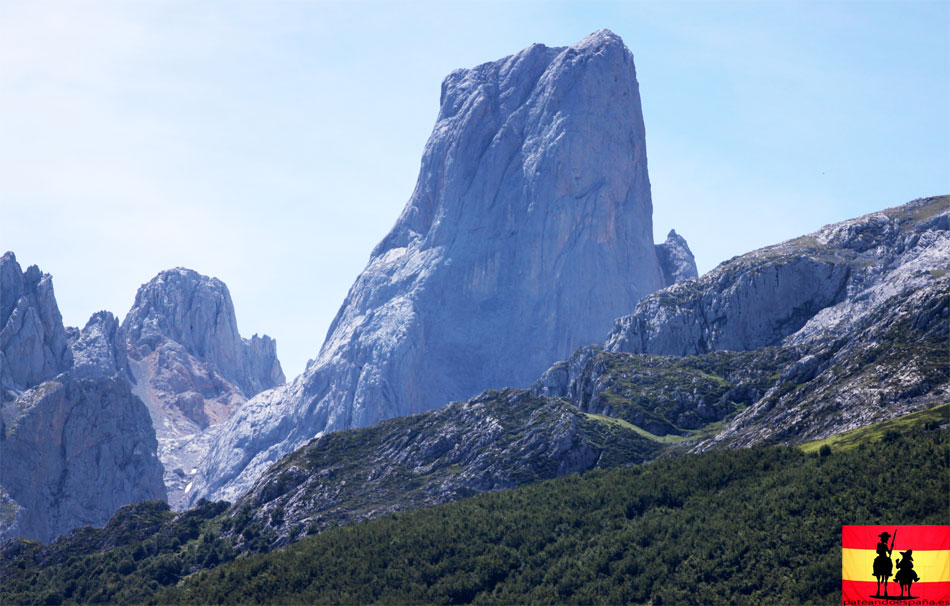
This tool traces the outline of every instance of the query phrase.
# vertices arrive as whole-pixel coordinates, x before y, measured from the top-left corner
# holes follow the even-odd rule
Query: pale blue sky
[[[242,334],[272,334],[289,378],[320,348],[329,323],[374,245],[389,230],[413,189],[423,147],[437,114],[441,79],[453,69],[493,60],[536,42],[565,46],[604,26],[618,33],[634,53],[642,97],[653,198],[655,240],[662,241],[671,226],[688,239],[702,272],[739,253],[817,229],[827,223],[950,190],[950,68],[950,20],[947,2],[282,2],[6,2],[0,6],[0,247],[51,273],[66,323],[81,326],[92,312],[105,308],[124,318],[138,286],[163,269],[180,264],[223,279],[231,289]]]

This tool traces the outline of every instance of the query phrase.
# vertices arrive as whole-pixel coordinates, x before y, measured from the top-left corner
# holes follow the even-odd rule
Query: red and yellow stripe
[[[934,601],[950,600],[950,526],[890,526],[864,525],[864,526],[842,526],[842,586],[844,603],[860,600],[866,601],[876,594],[878,585],[873,574],[873,563],[877,555],[875,548],[880,540],[879,535],[885,531],[893,535],[896,528],[897,534],[891,558],[894,566],[887,584],[887,594],[892,597],[900,595],[900,585],[893,579],[897,571],[896,564],[901,551],[913,550],[914,569],[921,581],[912,584],[911,593],[915,598]]]

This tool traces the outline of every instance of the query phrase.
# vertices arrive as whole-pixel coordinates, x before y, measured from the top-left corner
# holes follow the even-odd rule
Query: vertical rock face
[[[109,311],[96,312],[82,330],[64,328],[53,293],[51,277],[34,266],[22,273],[12,252],[0,259],[3,337],[0,364],[4,397],[0,421],[0,539],[17,536],[47,541],[78,526],[103,524],[118,507],[138,500],[167,498],[173,506],[181,506],[190,475],[207,451],[209,432],[251,396],[284,381],[273,339],[266,337],[240,338],[230,296],[224,283],[184,269],[167,270],[142,287],[123,325]]]
[[[65,374],[25,392],[16,403],[4,407],[3,433],[0,438],[3,463],[0,467],[0,483],[19,508],[14,525],[0,528],[0,540],[16,536],[47,542],[79,526],[104,524],[119,507],[140,500],[165,498],[162,466],[156,455],[157,444],[146,407],[131,392],[128,381],[118,378],[77,379]]]
[[[663,273],[665,285],[669,286],[681,281],[699,277],[694,257],[685,239],[671,229],[664,243],[655,246],[657,257]]]
[[[276,342],[267,336],[242,339],[238,331],[232,299],[225,283],[188,269],[177,268],[162,272],[139,289],[134,304],[120,328],[136,393],[145,403],[151,413],[159,443],[159,455],[165,466],[170,506],[180,508],[195,466],[207,453],[209,430],[228,419],[246,400],[261,391],[283,383],[284,377],[276,353]]]
[[[120,376],[129,379],[130,373],[122,333],[119,328],[118,319],[109,311],[100,311],[92,315],[81,332],[73,328],[66,329],[70,336],[70,348],[73,359],[72,375],[79,377],[103,377]]]
[[[372,424],[382,419],[432,409],[492,387],[527,386],[554,361],[568,356],[575,347],[602,339],[617,316],[628,312],[639,298],[666,284],[652,240],[652,208],[640,98],[632,54],[615,34],[600,30],[571,47],[551,48],[536,44],[513,56],[449,74],[442,86],[440,114],[424,152],[417,186],[392,231],[377,246],[333,322],[319,356],[295,383],[252,399],[223,429],[201,474],[202,489],[196,494],[234,497],[270,463],[320,432]]]
[[[238,331],[233,305],[227,286],[218,279],[204,276],[186,268],[176,268],[162,272],[138,290],[135,301],[122,326],[129,349],[130,357],[139,361],[168,341],[179,344],[187,354],[209,365],[227,381],[239,387],[242,393],[247,397],[284,382],[284,377],[276,355],[276,343],[269,337],[255,337],[251,340],[242,339]]]
[[[0,365],[4,395],[0,415],[0,540],[15,536],[47,541],[78,526],[104,523],[118,507],[142,499],[165,498],[161,466],[156,454],[157,445],[147,409],[132,393],[125,369],[124,345],[119,341],[117,320],[107,312],[96,313],[82,331],[65,329],[53,292],[52,278],[33,265],[22,273],[13,253],[7,252],[0,261],[0,316],[3,326]]]
[[[56,375],[70,367],[71,359],[67,343],[67,337],[54,295],[51,276],[43,273],[35,265],[22,272],[13,252],[7,252],[0,259],[0,384],[4,399],[14,398],[16,392],[20,392]]]

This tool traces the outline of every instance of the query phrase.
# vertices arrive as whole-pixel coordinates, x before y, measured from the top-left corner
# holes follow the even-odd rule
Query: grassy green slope
[[[890,442],[900,435],[912,434],[922,429],[935,429],[942,425],[950,423],[950,404],[944,404],[930,409],[907,414],[872,425],[836,434],[823,439],[806,443],[799,446],[806,452],[818,452],[824,444],[839,450],[852,448],[863,443]]]
[[[182,584],[150,598],[155,603],[698,603],[834,603],[840,596],[840,525],[851,523],[949,523],[947,432],[918,430],[879,444],[863,444],[824,457],[785,447],[748,449],[661,460],[637,468],[587,473],[332,530],[271,554],[248,557],[186,579]]]

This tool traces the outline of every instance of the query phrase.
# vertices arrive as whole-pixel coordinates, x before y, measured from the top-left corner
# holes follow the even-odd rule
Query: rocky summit
[[[242,394],[249,397],[283,382],[284,376],[276,356],[276,342],[268,336],[243,339],[239,334],[232,300],[226,285],[218,279],[205,276],[187,268],[176,268],[162,272],[139,289],[133,305],[122,324],[131,359],[143,360],[169,342],[178,344],[186,354],[193,356],[212,366],[221,377],[239,388]]]
[[[12,252],[0,258],[2,283],[0,371],[3,395],[0,422],[0,469],[0,537],[20,536],[47,542],[83,524],[101,525],[121,505],[144,499],[165,499],[180,508],[198,461],[207,453],[209,433],[252,395],[284,382],[274,340],[266,336],[241,339],[228,288],[219,280],[182,268],[164,271],[139,289],[134,305],[121,324],[110,311],[95,312],[82,329],[64,327],[52,289],[52,277],[33,266],[22,272]]]
[[[47,542],[81,525],[102,525],[120,506],[139,500],[165,498],[161,464],[156,456],[157,444],[147,408],[132,392],[126,373],[117,320],[107,312],[96,313],[82,331],[65,328],[53,292],[52,277],[33,265],[23,272],[11,251],[0,257],[2,346],[0,350],[0,383],[3,393],[0,415],[0,539],[18,536]]]
[[[227,419],[249,398],[261,391],[283,383],[284,376],[276,354],[276,342],[267,336],[244,339],[239,335],[233,303],[227,286],[221,281],[183,267],[161,272],[138,290],[135,301],[120,328],[122,343],[135,392],[145,403],[151,413],[159,444],[159,455],[165,466],[165,479],[171,505],[176,508],[181,506],[198,463],[207,453],[210,430]]]
[[[652,235],[652,207],[643,122],[633,57],[617,35],[602,29],[570,47],[551,48],[538,44],[500,60],[452,72],[443,82],[438,120],[425,148],[416,188],[390,233],[380,242],[337,314],[318,357],[294,383],[251,400],[223,429],[200,473],[196,496],[235,496],[245,490],[268,465],[315,435],[439,407],[492,387],[527,386],[550,364],[569,355],[577,346],[603,339],[615,317],[629,312],[637,300],[667,284]],[[668,265],[683,261],[676,255],[668,255]]]
[[[685,239],[674,230],[670,230],[665,242],[655,246],[657,257],[663,272],[665,285],[669,286],[682,281],[698,277],[698,272],[694,257]]]
[[[13,252],[7,252],[0,259],[0,384],[3,400],[15,398],[17,392],[23,391],[57,375],[71,366],[72,362],[65,329],[54,295],[51,277],[34,265],[23,272]]]

